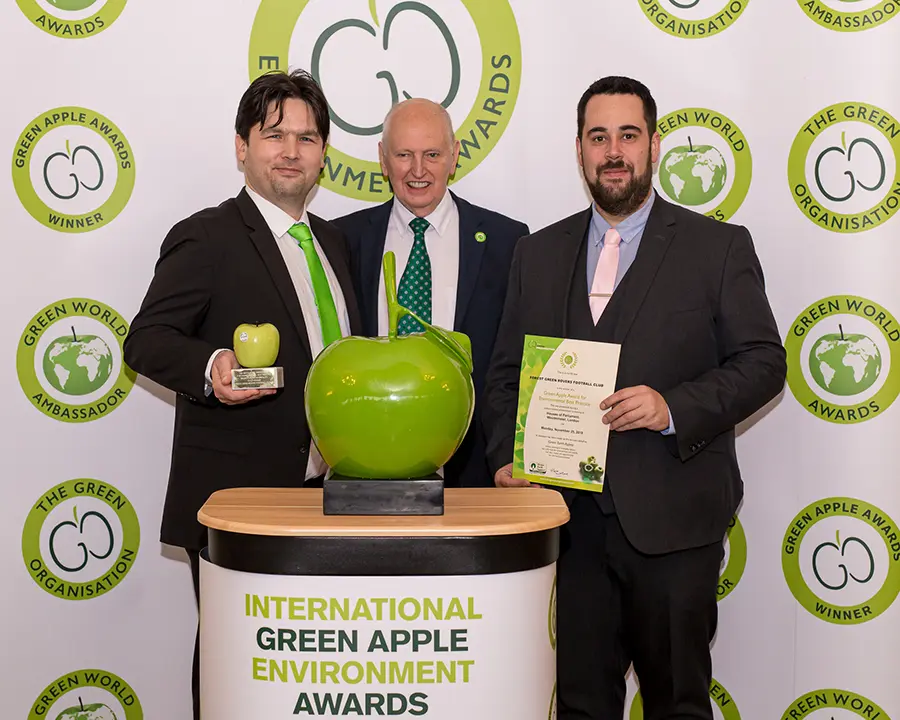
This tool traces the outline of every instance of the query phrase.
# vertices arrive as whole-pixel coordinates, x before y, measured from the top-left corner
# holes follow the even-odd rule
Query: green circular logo
[[[108,592],[118,585],[132,569],[140,543],[139,522],[134,507],[122,493],[110,484],[91,479],[81,478],[62,483],[43,494],[30,510],[23,529],[22,546],[25,564],[33,580],[45,591],[61,599],[80,600],[96,598]]]
[[[741,579],[746,565],[747,555],[747,544],[745,532],[737,516],[734,516],[727,532],[727,550],[720,573],[717,591],[717,599],[720,601],[729,595],[736,587]]]
[[[69,39],[82,39],[96,35],[106,29],[119,17],[125,6],[127,0],[55,0],[46,0],[46,4],[31,0],[16,0],[19,7],[34,25],[53,36]],[[46,5],[52,8],[49,12]]]
[[[550,644],[555,651],[557,640],[557,589],[556,576],[554,576],[550,599],[548,614],[548,627]]]
[[[782,567],[788,585],[797,601],[811,614],[833,624],[848,625],[864,623],[883,613],[894,601],[900,591],[900,534],[892,519],[874,505],[853,498],[833,497],[815,502],[803,509],[792,521],[785,534],[782,549]]]
[[[823,229],[840,233],[853,233],[868,230],[885,223],[895,215],[900,204],[900,171],[897,161],[900,156],[900,123],[881,108],[863,103],[837,103],[815,114],[805,123],[792,144],[788,164],[788,178],[794,201],[807,218]]]
[[[137,695],[128,683],[118,676],[103,670],[87,669],[66,673],[48,685],[33,704],[27,720],[143,720],[143,711]]]
[[[708,0],[701,6],[701,0],[638,0],[642,10],[649,20],[661,30],[672,36],[689,39],[698,39],[713,36],[727,29],[741,16],[751,0]]]
[[[900,14],[900,4],[895,0],[868,0],[860,4],[867,6],[857,10],[849,11],[838,9],[861,1],[859,0],[798,0],[799,5],[810,18],[820,25],[832,30],[844,32],[862,31],[875,27],[884,23]]]
[[[87,422],[103,417],[122,404],[134,384],[135,374],[124,362],[122,345],[128,332],[128,323],[115,311],[105,304],[86,298],[68,298],[48,305],[31,319],[20,338],[17,354],[17,373],[21,387],[34,406],[49,417],[66,422]]]
[[[88,232],[108,224],[125,208],[131,196],[135,180],[135,168],[132,150],[122,132],[108,119],[93,111],[76,107],[63,107],[48,111],[34,119],[20,135],[13,150],[12,165],[13,183],[20,201],[30,215],[46,227],[63,232],[76,233]]]
[[[266,72],[296,66],[309,68],[328,96],[333,128],[320,185],[339,194],[364,201],[386,201],[392,194],[378,161],[377,144],[384,116],[394,103],[413,96],[430,98],[442,104],[454,119],[461,147],[457,167],[451,181],[458,181],[480,164],[496,145],[508,125],[515,106],[521,81],[521,45],[516,21],[508,1],[458,0],[437,12],[422,2],[394,2],[383,18],[378,15],[375,2],[369,2],[371,18],[340,16],[340,4],[318,0],[298,0],[292,4],[274,0],[262,0],[255,18],[250,38],[249,71],[251,80]],[[302,49],[302,55],[294,56],[292,48]]]
[[[741,720],[741,716],[733,698],[724,687],[713,678],[710,688],[710,696],[717,720]],[[638,691],[632,703],[629,715],[629,720],[643,720],[643,706],[640,691]]]
[[[841,424],[852,424],[872,419],[892,404],[900,391],[900,375],[892,365],[892,348],[900,339],[900,326],[889,312],[873,301],[858,296],[830,296],[808,306],[794,322],[785,341],[788,363],[787,382],[794,396],[809,412],[826,421]]]
[[[752,175],[752,157],[747,139],[733,121],[720,113],[702,108],[685,108],[665,115],[657,122],[661,141],[661,158],[658,169],[658,189],[671,201],[723,221],[730,219],[737,211],[748,194]]]
[[[818,714],[818,710],[839,709],[864,718],[883,720],[891,720],[883,709],[865,697],[849,691],[833,689],[823,689],[807,693],[798,698],[782,713],[782,720],[801,720],[814,714],[822,720],[833,720],[833,714],[825,712]]]

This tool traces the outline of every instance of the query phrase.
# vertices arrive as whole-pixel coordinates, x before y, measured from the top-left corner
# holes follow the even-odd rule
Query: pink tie
[[[614,289],[619,259],[619,253],[621,237],[615,229],[611,228],[605,233],[603,247],[600,254],[592,283],[589,301],[594,324],[598,321],[609,301]]]

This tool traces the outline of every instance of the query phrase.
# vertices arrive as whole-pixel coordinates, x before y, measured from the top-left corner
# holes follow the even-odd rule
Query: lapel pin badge
[[[487,240],[487,236],[484,232],[480,231],[475,233],[475,240],[479,243],[483,243]]]

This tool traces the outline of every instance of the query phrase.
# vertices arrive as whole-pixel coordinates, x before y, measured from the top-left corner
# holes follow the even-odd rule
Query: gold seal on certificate
[[[232,389],[240,390],[257,389],[275,389],[284,387],[283,367],[272,367],[277,357],[280,347],[280,335],[276,327],[270,323],[243,323],[236,328],[233,335],[234,353],[242,367],[232,369]]]
[[[600,409],[600,402],[614,392],[621,345],[614,344],[526,335],[521,370],[513,468],[513,477],[526,479],[530,482],[599,492],[603,491],[609,429],[601,420],[605,412]]]

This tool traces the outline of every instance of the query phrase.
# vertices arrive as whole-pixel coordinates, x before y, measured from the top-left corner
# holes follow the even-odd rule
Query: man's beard
[[[627,165],[622,160],[605,164],[596,168],[596,179],[592,181],[586,178],[589,189],[596,204],[599,208],[610,215],[620,217],[629,215],[639,209],[648,196],[652,186],[652,165],[649,161],[643,174],[636,174],[633,167]],[[607,186],[601,182],[601,177],[604,170],[628,169],[632,172],[631,179],[626,183]]]

